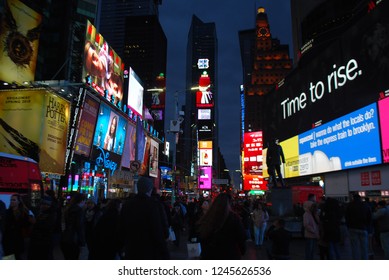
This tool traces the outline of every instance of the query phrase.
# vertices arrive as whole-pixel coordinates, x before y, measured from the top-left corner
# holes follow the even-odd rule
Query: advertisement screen
[[[136,143],[136,128],[133,124],[128,124],[127,126],[126,135],[126,139],[125,141],[121,164],[123,167],[130,168],[131,161],[135,161]]]
[[[327,123],[319,126],[297,136],[289,139],[280,143],[284,152],[286,162],[284,166],[285,178],[290,177],[308,175],[373,165],[382,163],[381,154],[377,106],[374,103],[365,107]],[[263,175],[267,176],[267,173]]]
[[[123,76],[124,68],[124,64],[122,60],[104,39],[102,35],[97,32],[95,27],[87,20],[86,39],[84,47],[84,53],[83,76],[85,79],[88,75],[90,77],[90,81],[85,80],[84,82],[91,83],[91,86],[101,95],[105,97],[108,101],[121,108],[123,101],[123,84],[124,80]]]
[[[196,107],[199,108],[212,108],[214,105],[214,98],[210,88],[211,88],[211,82],[210,78],[207,73],[208,72],[204,72],[199,79],[199,89],[196,93]]]
[[[36,89],[37,90],[13,91],[6,91],[0,92],[0,151],[7,153],[29,157],[37,161],[42,172],[64,174],[65,158],[70,115],[70,103],[66,100],[46,90]]]
[[[282,140],[292,137],[310,129],[317,123],[325,123],[378,101],[379,93],[389,89],[389,49],[386,43],[379,38],[386,38],[389,31],[389,1],[382,1],[378,6],[361,18],[328,46],[309,50],[302,57],[298,67],[286,77],[282,86],[264,97],[264,136],[265,140],[277,137]]]
[[[199,141],[198,144],[199,142],[198,148],[199,146],[199,165],[202,166],[208,166],[212,165],[212,141]]]
[[[27,6],[21,0],[5,0],[4,3],[5,7],[0,13],[0,73],[0,80],[9,83],[16,82],[20,84],[27,81],[34,81],[38,51],[40,31],[40,27],[42,19],[42,15],[33,10]]]
[[[267,190],[267,187],[265,187],[263,177],[260,175],[244,174],[243,177],[243,182],[244,190],[248,191],[251,190]]]
[[[81,114],[78,128],[76,141],[75,144],[74,153],[81,155],[85,155],[85,156],[89,157],[94,135],[95,127],[96,122],[99,109],[99,103],[95,100],[87,95],[86,95]]]
[[[143,111],[143,97],[144,89],[139,78],[133,70],[134,69],[130,68],[129,73],[128,95],[127,105],[132,111],[138,115],[142,115]]]
[[[388,164],[389,160],[389,99],[388,97],[384,99],[383,99],[378,102],[379,112],[380,126],[381,136],[382,150],[383,162]]]
[[[211,109],[198,109],[198,120],[211,120]]]
[[[258,175],[262,175],[262,170],[263,154],[262,156],[263,144],[262,131],[255,132],[249,132],[244,134],[244,157],[243,161],[244,169],[244,174]]]
[[[200,167],[199,170],[199,184],[198,182],[199,189],[211,189],[212,187],[212,167],[208,166],[209,167]]]
[[[123,147],[125,142],[126,136],[126,132],[127,120],[123,117],[118,114],[114,111],[107,105],[101,103],[99,110],[98,120],[97,121],[93,144],[98,147],[110,152],[120,155],[122,155],[123,151]]]
[[[158,143],[155,140],[151,139],[150,154],[149,172],[149,176],[152,177],[158,177],[158,168],[159,162],[158,164],[159,147]]]

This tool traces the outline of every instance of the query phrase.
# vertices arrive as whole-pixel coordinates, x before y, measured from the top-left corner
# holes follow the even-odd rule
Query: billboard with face
[[[122,60],[104,39],[102,35],[97,32],[95,27],[87,20],[86,39],[84,49],[83,77],[85,78],[89,75],[89,81],[85,80],[85,82],[90,83],[93,88],[101,95],[105,97],[109,101],[120,108],[123,103],[123,80],[124,64]]]
[[[122,155],[123,151],[124,144],[126,139],[126,134],[127,120],[123,117],[114,111],[107,105],[101,103],[100,105],[98,118],[95,131],[93,144],[98,147],[110,152],[120,155]]]

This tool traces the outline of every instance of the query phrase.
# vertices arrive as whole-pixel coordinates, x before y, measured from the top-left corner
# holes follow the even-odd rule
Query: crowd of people
[[[89,260],[106,260],[123,259],[148,260],[171,259],[171,247],[181,247],[191,243],[199,244],[200,251],[197,258],[220,260],[227,259],[238,260],[244,257],[250,240],[255,244],[255,250],[264,250],[269,259],[290,259],[290,245],[293,236],[286,228],[286,220],[282,217],[271,217],[271,211],[261,199],[238,199],[227,193],[222,193],[211,199],[203,198],[186,201],[176,200],[173,205],[157,193],[150,178],[141,177],[137,184],[137,192],[124,199],[103,199],[97,203],[93,197],[86,198],[84,194],[76,192],[71,197],[66,206],[57,199],[53,191],[47,191],[41,201],[39,210],[34,213],[26,207],[20,194],[11,195],[9,209],[0,203],[0,257],[16,259],[43,260],[54,259],[54,247],[59,245],[65,260],[78,260],[83,253]],[[374,242],[383,248],[385,259],[389,259],[389,206],[383,201],[376,203],[363,201],[359,195],[355,194],[351,202],[344,205],[332,198],[324,198],[318,202],[313,194],[303,203],[302,224],[303,237],[305,241],[305,259],[315,259],[319,251],[319,259],[341,259],[341,245],[344,240],[344,226],[347,230],[353,259],[370,259],[372,252],[372,246]],[[174,231],[174,240],[169,239],[170,231]]]

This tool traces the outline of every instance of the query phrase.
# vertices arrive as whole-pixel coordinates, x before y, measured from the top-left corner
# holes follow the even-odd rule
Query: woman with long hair
[[[109,151],[114,151],[115,144],[116,138],[116,132],[118,124],[118,117],[116,116],[114,116],[111,120],[105,139],[104,144],[104,149],[108,150]]]
[[[202,259],[241,259],[246,250],[246,237],[244,228],[240,217],[232,210],[231,205],[232,197],[226,193],[220,193],[211,204],[209,209],[199,221],[199,236],[202,249],[201,256]]]

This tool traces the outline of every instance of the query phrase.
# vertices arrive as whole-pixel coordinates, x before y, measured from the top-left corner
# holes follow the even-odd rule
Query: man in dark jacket
[[[269,145],[267,151],[266,159],[266,163],[268,168],[268,172],[271,180],[275,187],[276,185],[277,187],[277,177],[278,175],[278,178],[280,181],[282,187],[285,187],[284,181],[281,172],[280,165],[281,167],[281,162],[285,164],[285,159],[282,147],[279,144],[279,140],[276,138],[274,138]],[[277,171],[277,175],[276,174]]]
[[[353,259],[368,259],[368,229],[372,222],[372,213],[370,207],[365,203],[361,199],[360,195],[356,193],[353,196],[353,200],[347,206],[345,214],[346,224],[348,228],[350,238],[352,255]]]
[[[165,237],[164,222],[162,218],[164,214],[159,202],[150,197],[153,189],[153,184],[150,178],[140,177],[137,184],[138,193],[136,195],[125,202],[121,211],[121,228],[120,232],[124,249],[124,259],[143,260],[154,260],[169,259],[169,254]]]

